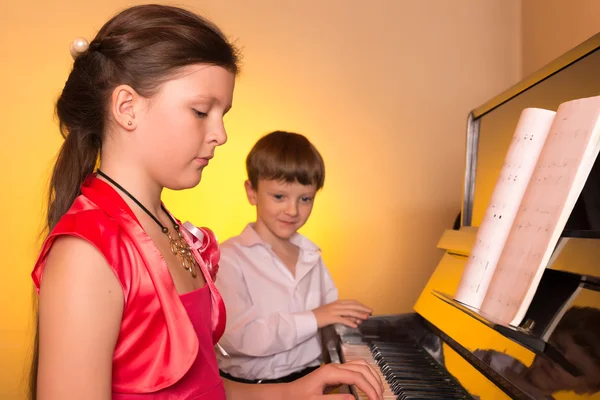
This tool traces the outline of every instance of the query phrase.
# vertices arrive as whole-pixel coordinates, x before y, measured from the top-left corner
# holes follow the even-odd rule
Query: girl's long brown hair
[[[180,68],[199,63],[222,66],[234,73],[238,72],[238,52],[215,25],[194,13],[176,7],[160,5],[143,5],[129,8],[116,15],[105,24],[90,43],[88,50],[77,57],[56,105],[56,113],[59,121],[60,131],[65,140],[59,152],[52,174],[48,195],[47,232],[51,232],[61,218],[69,209],[80,192],[80,188],[85,178],[94,171],[98,159],[107,122],[108,103],[112,91],[119,85],[128,84],[142,96],[149,97],[156,93],[162,83],[174,76]],[[30,398],[36,400],[37,388],[38,348],[39,343],[36,311],[36,333],[30,380]]]

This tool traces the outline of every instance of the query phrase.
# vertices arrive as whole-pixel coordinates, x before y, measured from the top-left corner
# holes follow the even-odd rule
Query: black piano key
[[[406,391],[408,392],[403,392],[398,395],[397,398],[407,397],[428,398],[434,398],[461,399],[465,399],[464,394],[457,393],[431,392],[410,392]]]
[[[397,384],[393,384],[392,386],[402,392],[428,392],[445,393],[456,394],[460,392],[455,388],[430,385],[416,385],[404,383],[399,383]]]
[[[427,394],[431,396],[436,395],[453,396],[464,397],[464,393],[462,391],[454,390],[447,388],[423,387],[412,388],[410,387],[397,387],[396,390],[399,395],[404,394]]]
[[[395,337],[393,341],[383,341],[376,339],[364,344],[365,348],[370,352],[372,358],[371,363],[378,366],[381,374],[387,383],[388,393],[392,393],[398,399],[410,400],[441,399],[455,400],[460,399],[471,399],[462,388],[455,382],[444,368],[438,363],[421,347],[407,337],[399,338]]]
[[[380,364],[378,363],[381,369],[386,368],[384,369],[396,371],[400,374],[404,372],[406,373],[417,372],[423,375],[427,375],[436,376],[441,375],[446,376],[445,371],[435,368],[428,368],[424,367],[420,368],[414,368],[408,365],[403,365],[383,363]]]
[[[408,382],[412,381],[419,382],[427,382],[434,383],[441,382],[441,384],[445,384],[450,383],[450,380],[446,377],[442,375],[432,376],[416,373],[399,373],[395,371],[387,369],[381,369],[381,371],[388,379],[392,379],[396,381],[403,381]]]
[[[414,353],[388,352],[384,350],[383,350],[375,349],[377,350],[372,350],[373,356],[378,357],[390,357],[397,358],[412,359],[416,359],[425,360],[423,354],[421,353]]]
[[[389,346],[372,345],[370,347],[371,351],[377,351],[393,353],[394,352],[398,353],[415,354],[425,354],[424,350],[417,347],[411,346],[395,346],[387,347]]]
[[[425,351],[414,344],[404,345],[389,345],[376,343],[372,343],[368,346],[372,349],[379,349],[383,351],[397,351],[404,352],[421,353]]]
[[[422,356],[424,355],[405,355],[401,354],[381,353],[374,353],[373,356],[377,359],[382,359],[395,360],[403,362],[408,362],[410,361],[426,363],[432,363],[432,360],[427,359]]]
[[[384,357],[398,359],[413,360],[432,361],[424,357],[424,353],[409,353],[395,352],[380,350],[373,350],[373,355],[379,357]]]
[[[400,374],[392,370],[386,369],[382,369],[381,372],[393,379],[400,381],[435,382],[451,382],[446,376],[442,375],[437,375],[433,376],[417,373],[419,372],[404,373]]]
[[[452,381],[445,379],[429,379],[425,378],[421,379],[411,378],[407,379],[402,377],[397,377],[389,376],[390,386],[408,386],[419,387],[424,386],[431,387],[452,388],[453,391],[457,388]]]
[[[459,398],[464,398],[464,392],[458,388],[446,387],[442,387],[426,385],[421,385],[417,386],[400,384],[393,384],[389,386],[396,395],[407,394],[420,394],[418,393],[433,395],[438,395],[451,396]]]
[[[429,362],[421,361],[412,361],[390,360],[385,358],[380,360],[376,360],[377,364],[381,366],[386,365],[395,368],[408,370],[423,371],[444,371],[435,364]]]
[[[412,375],[410,376],[401,376],[389,374],[389,379],[395,383],[415,384],[440,385],[448,386],[452,382],[444,377],[434,377],[436,378]]]
[[[411,360],[402,360],[394,359],[382,358],[375,360],[378,365],[388,365],[394,367],[402,368],[406,369],[423,370],[440,371],[443,370],[433,363],[425,361]]]
[[[439,400],[448,400],[463,399],[467,399],[464,395],[461,397],[450,396],[442,395],[437,395],[433,396],[429,394],[405,394],[407,395],[402,395],[398,396],[398,400],[434,400],[432,399]]]
[[[390,386],[401,386],[424,387],[437,387],[444,388],[449,387],[454,390],[454,386],[452,385],[450,381],[446,380],[416,379],[413,378],[411,379],[398,378],[390,377]]]
[[[407,345],[388,345],[375,343],[371,343],[369,347],[372,349],[376,349],[384,351],[397,351],[401,352],[422,353],[424,350],[420,348],[413,344]]]

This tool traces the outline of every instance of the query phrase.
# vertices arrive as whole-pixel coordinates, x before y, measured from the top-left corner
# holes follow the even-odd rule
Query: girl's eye
[[[310,197],[302,197],[301,200],[306,203],[310,203],[313,199]]]
[[[207,115],[207,113],[202,112],[195,109],[193,109],[193,110],[197,117],[202,118],[206,117]]]

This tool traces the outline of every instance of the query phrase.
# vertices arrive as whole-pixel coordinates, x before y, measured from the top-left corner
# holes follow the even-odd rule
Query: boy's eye
[[[199,111],[195,109],[193,109],[193,111],[196,115],[197,117],[202,118],[206,117],[207,115],[207,113]]]
[[[278,200],[282,200],[283,199],[283,195],[280,194],[277,194],[273,195],[274,198]]]
[[[308,203],[312,201],[313,199],[310,197],[302,197],[301,200],[306,203]]]

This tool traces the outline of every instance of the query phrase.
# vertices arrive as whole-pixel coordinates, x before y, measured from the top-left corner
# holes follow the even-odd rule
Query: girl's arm
[[[67,400],[74,399],[107,400],[111,399],[111,389],[113,353],[119,332],[124,303],[121,285],[101,253],[91,244],[84,240],[70,236],[57,239],[49,253],[41,283],[39,301],[39,340],[38,387],[37,391],[39,400]]]

